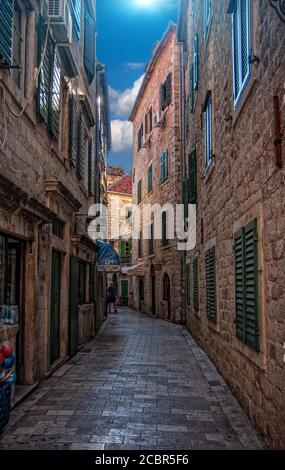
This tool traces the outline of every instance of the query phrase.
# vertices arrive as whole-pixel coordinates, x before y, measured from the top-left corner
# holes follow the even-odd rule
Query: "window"
[[[184,178],[183,183],[183,195],[184,213],[184,218],[186,219],[188,216],[188,206],[190,202],[189,201],[189,196],[190,192],[189,187],[189,178]]]
[[[193,53],[194,58],[193,60],[194,64],[193,69],[193,86],[194,90],[197,90],[198,88],[199,68],[199,43],[198,34],[195,34],[194,41],[194,55]]]
[[[216,323],[217,319],[216,310],[216,264],[215,247],[214,247],[207,251],[205,260],[206,270],[206,309],[208,318],[211,322]]]
[[[205,165],[207,169],[210,165],[212,161],[212,96],[210,90],[207,95],[203,111],[204,113],[204,130],[205,152]]]
[[[142,252],[142,232],[140,232],[138,242],[138,258],[142,258],[143,253]]]
[[[161,154],[160,161],[160,177],[161,183],[162,183],[168,179],[168,150],[166,150]]]
[[[153,116],[152,109],[151,107],[148,114],[149,126],[149,132],[151,132],[153,127]]]
[[[21,266],[21,259],[22,243],[19,241],[0,234],[0,305],[4,305],[19,306],[21,285],[20,286]]]
[[[88,142],[88,190],[89,196],[94,196],[95,194],[95,152],[94,143],[92,138],[90,138]]]
[[[199,272],[198,257],[197,257],[193,259],[192,270],[192,292],[193,306],[195,313],[199,313]]]
[[[206,40],[209,32],[209,30],[211,21],[212,9],[212,0],[204,0],[204,37]]]
[[[21,2],[16,0],[14,3],[13,28],[12,49],[12,64],[20,68],[12,69],[12,76],[14,81],[19,88],[23,91],[24,85],[25,56],[25,38],[26,18],[23,6]]]
[[[52,224],[52,234],[57,237],[61,239],[65,238],[64,237],[64,223],[58,219],[55,219]]]
[[[186,267],[185,286],[186,296],[186,300],[188,307],[190,304],[190,270],[190,264],[187,264]]]
[[[95,75],[95,69],[96,53],[95,49],[96,41],[96,27],[95,23],[93,19],[86,9],[84,17],[84,66],[88,77],[89,83],[92,83]]]
[[[61,89],[61,63],[58,50],[55,44],[49,35],[46,45],[46,50],[43,59],[42,57],[46,40],[46,36],[47,28],[44,17],[40,16],[38,24],[38,64],[43,60],[43,65],[40,72],[38,80],[37,99],[37,113],[39,118],[47,124],[48,130],[53,137],[58,138],[59,132],[60,111]]]
[[[163,112],[171,103],[172,99],[172,74],[169,74],[166,79],[164,83],[161,85],[160,90],[160,108]]]
[[[144,126],[145,136],[147,136],[148,132],[148,114],[145,114],[145,118],[144,120],[145,122]]]
[[[148,169],[148,193],[151,193],[153,189],[153,167],[151,164]]]
[[[81,21],[81,0],[71,0],[71,7],[73,19],[73,26],[75,31],[78,38],[80,37]]]
[[[79,265],[79,304],[81,305],[86,304],[87,299],[86,298],[86,277],[87,271],[86,266],[88,265],[84,262],[80,262]]]
[[[142,181],[140,180],[137,184],[137,204],[140,204],[142,200]]]
[[[197,200],[197,157],[196,150],[194,150],[189,154],[188,163],[189,183],[189,203],[192,204],[196,204]]]
[[[74,167],[75,166],[76,166],[78,146],[78,113],[76,101],[76,96],[72,94],[71,93],[69,100],[69,157]]]
[[[148,255],[150,256],[154,254],[154,225],[155,224],[151,223],[148,228],[149,235],[148,244]]]
[[[232,13],[232,32],[233,54],[233,73],[234,95],[234,104],[236,106],[243,91],[250,76],[251,69],[250,62],[250,0],[236,0],[234,3],[234,7]]]
[[[167,213],[168,212],[164,211],[162,213],[162,246],[166,246],[169,244],[168,235],[168,222]]]
[[[138,132],[138,152],[140,151],[142,147],[143,137],[143,124],[142,124]]]
[[[8,65],[11,65],[12,61],[12,51],[11,44],[12,46],[13,24],[13,0],[2,0],[0,3],[0,16],[1,20],[0,35],[0,62],[4,61],[3,62]]]
[[[235,294],[236,316],[236,332],[237,338],[251,348],[258,352],[260,349],[259,320],[258,297],[258,245],[257,220],[253,220],[250,224],[238,231],[235,235]]]

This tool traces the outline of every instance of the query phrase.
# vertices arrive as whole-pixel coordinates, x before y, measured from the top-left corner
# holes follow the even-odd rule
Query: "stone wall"
[[[185,72],[186,90],[189,90],[188,72],[190,64],[193,60],[193,45],[195,32],[199,34],[199,86],[195,94],[194,114],[190,114],[190,131],[186,139],[186,157],[193,148],[197,148],[198,164],[197,243],[196,249],[188,253],[187,260],[191,265],[194,256],[199,256],[199,313],[195,314],[192,304],[187,309],[187,326],[209,354],[256,426],[272,447],[285,447],[285,420],[284,391],[285,377],[284,354],[285,325],[284,320],[285,282],[284,259],[285,251],[284,232],[285,226],[284,193],[285,173],[284,169],[285,145],[283,139],[283,170],[276,165],[273,95],[279,96],[282,126],[284,131],[285,115],[284,71],[285,67],[285,26],[266,0],[251,1],[252,13],[252,55],[260,59],[251,65],[251,75],[236,111],[233,104],[231,16],[227,14],[228,2],[212,2],[213,8],[210,30],[206,44],[203,37],[203,9],[197,5],[192,14],[192,2],[188,1],[188,51],[185,55]],[[258,223],[258,260],[259,315],[261,352],[257,353],[247,347],[236,338],[235,312],[235,276],[234,235],[238,229],[256,218]],[[205,252],[210,243],[216,244],[217,320],[216,326],[207,320],[205,289]],[[209,171],[205,173],[203,117],[201,113],[208,90],[212,90],[213,112],[213,162]]]

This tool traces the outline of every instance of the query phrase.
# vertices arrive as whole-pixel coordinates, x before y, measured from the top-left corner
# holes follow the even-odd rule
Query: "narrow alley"
[[[263,445],[247,418],[218,372],[191,336],[184,328],[129,309],[121,309],[117,315],[110,315],[97,336],[71,360],[46,380],[23,402],[12,411],[9,424],[0,440],[0,449],[66,449],[77,450],[188,449],[261,449]]]

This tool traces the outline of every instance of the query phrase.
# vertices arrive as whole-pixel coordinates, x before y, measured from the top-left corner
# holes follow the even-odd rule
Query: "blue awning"
[[[97,242],[99,249],[98,255],[97,256],[96,263],[98,271],[112,272],[116,272],[120,271],[121,267],[120,257],[117,253],[113,248],[111,244],[103,242],[98,240]]]

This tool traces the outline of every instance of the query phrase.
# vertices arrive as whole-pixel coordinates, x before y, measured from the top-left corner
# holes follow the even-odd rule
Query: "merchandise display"
[[[15,363],[15,356],[13,352],[13,348],[10,342],[6,339],[0,343],[0,432],[8,422],[9,418],[12,386],[16,383],[16,374],[14,369]]]

